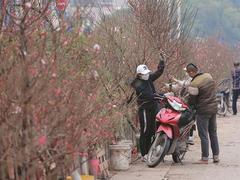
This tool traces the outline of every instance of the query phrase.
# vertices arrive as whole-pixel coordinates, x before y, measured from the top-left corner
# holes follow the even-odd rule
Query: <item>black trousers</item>
[[[234,89],[233,92],[233,97],[232,106],[233,114],[237,114],[237,102],[238,98],[240,95],[240,89]]]
[[[139,109],[138,113],[139,117],[140,129],[140,147],[141,155],[143,156],[147,154],[151,146],[151,140],[155,133],[156,127],[156,123],[155,119],[157,114],[159,110],[159,107],[157,106],[153,106],[152,108],[140,109]]]
[[[189,136],[193,136],[194,130],[196,129],[195,124],[194,124],[189,133]]]

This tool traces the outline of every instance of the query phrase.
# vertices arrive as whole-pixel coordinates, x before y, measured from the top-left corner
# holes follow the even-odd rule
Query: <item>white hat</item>
[[[137,70],[137,74],[143,74],[143,75],[147,74],[151,72],[146,65],[142,64],[138,66],[136,72]]]

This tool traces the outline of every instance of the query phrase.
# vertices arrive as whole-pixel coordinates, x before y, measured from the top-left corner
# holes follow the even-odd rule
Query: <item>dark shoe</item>
[[[219,163],[220,159],[219,161],[219,156],[218,155],[214,155],[213,158],[213,163]]]

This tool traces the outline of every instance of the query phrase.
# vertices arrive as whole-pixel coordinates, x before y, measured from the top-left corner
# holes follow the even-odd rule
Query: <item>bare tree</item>
[[[230,77],[231,68],[234,60],[237,58],[236,49],[235,49],[224,43],[218,41],[215,37],[210,37],[212,38],[204,39],[199,39],[194,41],[193,46],[193,61],[200,67],[202,71],[211,73],[216,81],[219,82],[222,80]]]
[[[171,73],[175,74],[180,72],[182,68],[178,68],[185,64],[190,56],[189,49],[191,48],[190,44],[189,35],[195,14],[190,8],[182,8],[181,25],[180,29],[181,33],[180,37],[178,36],[179,30],[177,22],[178,19],[177,12],[179,5],[174,2],[170,7],[168,1],[160,0],[161,1],[153,0],[129,0],[129,9],[117,11],[110,16],[102,15],[102,21],[97,24],[97,28],[92,38],[94,43],[100,44],[101,50],[96,59],[96,69],[100,76],[100,79],[104,86],[109,97],[114,100],[118,108],[124,113],[128,115],[127,119],[135,119],[134,114],[129,112],[135,112],[134,100],[126,106],[126,102],[133,96],[133,91],[129,83],[131,78],[134,78],[137,65],[144,62],[154,70],[158,64],[161,52],[167,57],[167,65],[164,77],[164,81],[168,81],[167,75]],[[158,81],[157,86],[162,88],[162,84]],[[124,114],[122,120],[126,119]]]

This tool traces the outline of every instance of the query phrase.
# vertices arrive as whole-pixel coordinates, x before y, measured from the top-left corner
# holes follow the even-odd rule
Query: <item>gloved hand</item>
[[[158,65],[158,69],[163,68],[164,68],[165,64],[166,58],[161,52],[160,55],[160,61]]]

